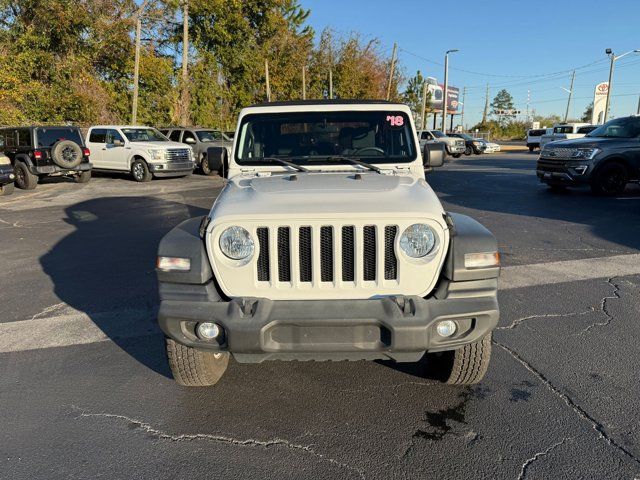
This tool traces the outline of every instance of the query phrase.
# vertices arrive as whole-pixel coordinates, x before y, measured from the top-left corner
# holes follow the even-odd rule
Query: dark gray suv
[[[227,161],[231,153],[233,142],[224,132],[215,129],[190,127],[166,127],[159,130],[171,140],[176,142],[180,142],[191,146],[194,152],[196,164],[204,175],[212,175],[218,173],[222,175],[226,169]],[[219,165],[215,165],[215,162],[206,162],[209,147],[219,147],[224,148],[225,152],[219,158]]]
[[[595,129],[583,138],[552,142],[545,145],[540,154],[537,164],[537,177],[556,191],[567,187],[588,184],[594,193],[601,195],[616,195],[622,192],[630,181],[640,180],[640,115],[614,119]]]

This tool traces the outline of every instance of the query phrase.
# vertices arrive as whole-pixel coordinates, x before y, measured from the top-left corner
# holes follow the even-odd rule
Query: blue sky
[[[435,2],[412,0],[301,0],[303,7],[312,9],[309,22],[318,32],[329,26],[341,34],[356,30],[368,38],[377,37],[382,41],[382,49],[390,54],[394,41],[400,48],[399,58],[408,76],[419,70],[442,81],[443,67],[433,62],[442,63],[445,50],[456,48],[461,50],[450,57],[450,84],[467,88],[465,123],[472,125],[480,119],[484,104],[485,84],[489,82],[491,99],[502,86],[513,95],[517,109],[526,110],[528,89],[531,97],[530,108],[541,114],[564,114],[568,95],[561,87],[569,89],[571,70],[577,67],[574,94],[570,116],[579,117],[592,99],[595,85],[608,79],[609,62],[603,50],[610,47],[617,54],[640,48],[640,0],[583,0],[566,2],[545,0],[459,0],[455,2]],[[613,85],[612,116],[622,116],[636,112],[640,91],[640,54],[631,54],[617,61]]]

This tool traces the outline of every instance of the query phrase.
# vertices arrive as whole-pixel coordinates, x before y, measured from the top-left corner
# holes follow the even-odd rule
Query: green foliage
[[[322,32],[318,44],[314,44],[315,32],[306,24],[310,11],[301,7],[299,0],[189,0],[189,74],[190,118],[197,125],[228,128],[233,126],[240,108],[265,100],[265,59],[269,64],[272,100],[298,99],[302,96],[302,67],[307,66],[307,98],[328,97],[328,72],[333,71],[334,96],[345,98],[382,98],[386,96],[390,58],[382,53],[378,39],[364,39],[356,33],[339,37],[329,30]],[[99,123],[126,123],[130,121],[132,96],[135,18],[140,2],[132,0],[0,0],[0,125],[50,122]],[[177,123],[180,106],[180,52],[182,48],[182,2],[178,0],[150,0],[145,11],[140,62],[138,123],[165,125]],[[402,69],[397,66],[392,82],[391,97],[399,100],[398,86],[402,81]]]
[[[502,140],[520,140],[524,138],[527,130],[531,126],[526,122],[518,121],[502,122],[494,120],[491,120],[486,122],[481,122],[472,127],[471,131],[477,129],[481,132],[489,132],[491,138]]]
[[[590,102],[585,109],[585,110],[581,117],[581,121],[584,122],[590,122],[592,121],[593,107],[594,107],[593,102]]]
[[[514,109],[513,97],[509,93],[506,89],[501,89],[494,98],[490,105],[491,109],[491,114],[497,116],[498,121],[501,125],[505,126],[510,123],[515,117],[511,115],[502,115],[498,116],[497,111],[500,110],[509,110]]]

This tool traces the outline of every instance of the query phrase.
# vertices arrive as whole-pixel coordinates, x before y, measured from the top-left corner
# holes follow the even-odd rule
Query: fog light
[[[455,334],[457,327],[455,322],[451,320],[446,320],[437,323],[436,329],[439,336],[445,337],[449,337]]]
[[[209,322],[205,322],[197,324],[196,332],[199,338],[206,340],[211,340],[216,338],[220,335],[222,330],[217,324]]]

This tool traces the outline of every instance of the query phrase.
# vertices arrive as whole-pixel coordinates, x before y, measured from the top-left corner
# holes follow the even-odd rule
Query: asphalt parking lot
[[[504,266],[500,289],[501,321],[494,337],[493,361],[484,382],[472,388],[450,388],[416,376],[411,368],[367,362],[269,362],[257,365],[232,364],[216,388],[188,389],[174,384],[164,357],[162,338],[154,322],[157,297],[154,264],[158,240],[181,220],[208,212],[223,180],[200,176],[138,184],[120,176],[98,176],[86,185],[49,180],[28,192],[19,191],[0,201],[0,236],[2,240],[0,324],[0,477],[10,479],[93,478],[140,478],[309,479],[495,478],[640,479],[640,410],[638,406],[640,348],[640,188],[633,186],[617,198],[595,198],[587,190],[552,194],[535,179],[535,155],[505,153],[455,160],[427,178],[448,210],[471,215],[493,231],[499,241]]]

